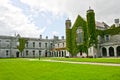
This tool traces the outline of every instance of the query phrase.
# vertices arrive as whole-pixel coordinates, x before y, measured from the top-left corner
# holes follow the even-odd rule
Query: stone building
[[[22,55],[21,54],[19,50],[17,49],[18,41],[19,37],[20,39],[20,35],[16,35],[18,36],[0,36],[0,57],[5,57],[3,58],[12,57],[22,57],[20,56],[28,58],[26,57],[29,57],[35,58],[36,57],[40,57],[38,56],[43,57],[63,57],[67,54],[66,53],[63,49],[62,51],[58,50],[59,47],[61,47],[65,46],[65,40],[63,36],[61,39],[59,39],[58,36],[54,36],[54,38],[52,39],[48,39],[48,37],[47,35],[45,39],[42,38],[42,35],[40,35],[40,38],[29,38],[25,37],[23,38],[27,40],[27,41],[25,45],[25,48]],[[60,42],[61,42],[60,45],[56,45]],[[55,50],[57,49],[58,51]]]
[[[22,55],[21,54],[19,50],[17,48],[18,43],[18,39],[21,38],[20,35],[10,36],[2,36],[1,34],[0,39],[0,58],[17,57],[23,57],[27,58],[32,57],[32,58],[39,57],[69,57],[70,55],[70,54],[66,49],[66,40],[63,35],[60,40],[58,36],[54,36],[53,39],[49,39],[47,35],[45,39],[44,38],[43,39],[41,34],[40,37],[41,38],[36,38],[24,37],[27,41],[25,45],[25,48]],[[92,45],[88,50],[88,55],[94,57],[119,57],[120,55],[120,33],[119,33],[115,35],[108,35],[110,34],[104,35],[104,39],[100,36],[96,37],[98,38],[98,46],[96,50]],[[81,27],[79,25],[76,31],[77,39],[76,37],[76,42],[79,43],[83,43],[84,39],[83,41],[84,36],[82,35],[83,33],[83,31]],[[96,29],[101,30],[106,30],[110,28],[106,23],[102,22],[103,23],[95,21],[96,27]],[[66,23],[66,28],[72,29],[71,28],[71,22],[68,18],[65,23]],[[77,55],[79,57],[85,57],[87,56],[86,53],[79,52]],[[115,27],[120,27],[119,19],[115,19]],[[80,23],[79,20],[78,23]],[[91,9],[90,11],[92,11]]]
[[[102,37],[98,35],[97,39],[98,41],[97,48],[94,48],[94,46],[89,47],[88,50],[88,56],[95,57],[119,57],[120,55],[120,31],[118,34],[112,35],[108,34],[104,35],[104,38],[102,38]],[[78,28],[77,26],[75,26],[71,27],[71,20],[66,20],[65,25],[66,23],[66,29],[72,29],[73,27],[77,27],[76,34],[77,35],[76,40],[77,44],[82,44],[83,42],[84,35],[83,34],[83,28],[82,30],[81,25],[83,25],[83,23],[81,23],[82,21],[80,23],[80,19],[78,20],[79,17],[78,16],[74,24],[78,25],[79,24]],[[106,30],[110,28],[111,27],[106,24],[107,23],[101,22],[103,23],[99,22],[96,21],[95,23],[96,25],[96,29],[101,30]],[[82,52],[80,52],[76,55],[79,57],[84,57],[82,56],[86,57],[87,56],[86,53]],[[120,27],[119,19],[115,19],[115,27]],[[90,8],[87,12],[88,13],[92,13],[90,12],[94,13],[95,12],[91,9]],[[85,21],[87,22],[86,20],[82,19],[85,23]],[[67,32],[66,34],[68,35],[68,34]],[[69,35],[70,34],[72,33],[69,33]]]

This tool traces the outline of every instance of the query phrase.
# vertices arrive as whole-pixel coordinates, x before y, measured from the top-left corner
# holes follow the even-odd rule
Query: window
[[[51,44],[51,49],[53,45],[51,42],[50,46]]]
[[[64,48],[64,44],[63,42],[63,46]]]
[[[8,50],[6,50],[6,56],[8,56]]]
[[[28,47],[28,42],[26,42],[26,47]]]
[[[106,41],[109,41],[109,35],[106,35]]]
[[[33,47],[35,47],[35,42],[33,42]]]
[[[39,55],[41,55],[41,51],[39,51]]]
[[[33,49],[33,58],[35,58],[35,51]]]
[[[33,51],[33,55],[35,55],[35,51]]]
[[[41,41],[39,44],[39,47],[41,47]]]
[[[58,49],[59,47],[59,42],[58,44]]]
[[[45,48],[47,48],[47,43],[45,43]]]
[[[77,31],[76,32],[77,35],[76,40],[78,44],[83,42],[83,32],[81,28],[82,27],[78,27]]]
[[[28,55],[28,49],[26,52],[26,55]]]
[[[6,42],[11,42],[8,40],[6,40]]]

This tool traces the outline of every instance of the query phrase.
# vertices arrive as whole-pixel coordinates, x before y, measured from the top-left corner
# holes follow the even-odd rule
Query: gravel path
[[[87,64],[94,65],[98,65],[111,66],[119,66],[120,68],[120,64],[108,63],[101,63],[89,62],[75,62],[67,61],[63,61],[51,60],[41,60],[41,61],[54,62],[69,63],[74,64]]]

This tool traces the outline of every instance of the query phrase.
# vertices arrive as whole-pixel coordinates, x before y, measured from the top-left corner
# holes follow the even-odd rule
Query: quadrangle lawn
[[[93,65],[77,64],[61,63],[48,62],[36,61],[31,61],[24,59],[0,59],[0,80],[120,80],[120,67],[106,66]]]
[[[63,61],[67,61],[80,62],[91,62],[104,63],[113,63],[120,64],[120,58],[43,58],[43,59],[56,60]]]

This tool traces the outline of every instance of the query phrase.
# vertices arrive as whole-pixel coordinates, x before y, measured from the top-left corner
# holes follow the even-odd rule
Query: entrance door
[[[17,50],[16,55],[16,57],[19,57],[19,52]]]
[[[107,56],[107,51],[105,47],[104,48],[103,46],[102,51],[103,56]]]
[[[114,49],[115,48],[111,47],[109,49],[109,54],[110,56],[114,56]]]
[[[118,46],[117,49],[117,56],[120,56],[120,46]]]

